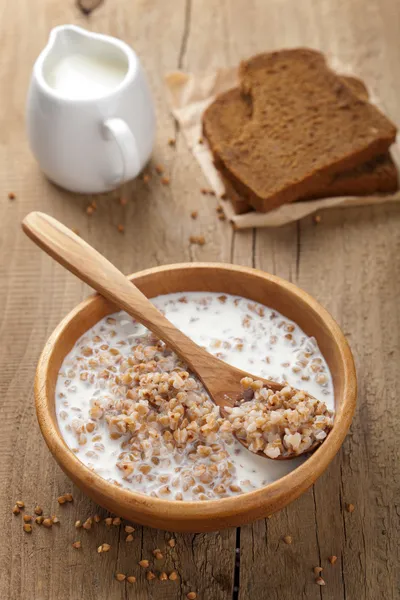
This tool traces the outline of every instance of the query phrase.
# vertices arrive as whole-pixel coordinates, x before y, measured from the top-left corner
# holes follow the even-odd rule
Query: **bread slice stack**
[[[218,96],[203,114],[203,133],[209,144],[214,160],[236,212],[246,212],[252,208],[262,212],[267,212],[283,204],[299,200],[348,195],[364,195],[398,190],[398,180],[396,167],[389,153],[389,147],[395,141],[396,127],[369,101],[367,89],[361,80],[336,74],[329,68],[323,55],[314,50],[300,48],[257,55],[242,63],[239,69],[240,86]]]

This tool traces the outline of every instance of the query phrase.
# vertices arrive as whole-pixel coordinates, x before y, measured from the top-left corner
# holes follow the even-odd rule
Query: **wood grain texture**
[[[6,600],[115,600],[124,599],[184,600],[188,591],[195,589],[202,600],[231,600],[234,582],[236,530],[228,530],[218,534],[176,535],[176,547],[167,551],[166,567],[180,572],[179,582],[148,583],[141,572],[135,588],[112,580],[114,570],[138,572],[137,559],[148,557],[152,549],[165,545],[167,533],[138,527],[131,545],[124,542],[124,534],[118,526],[107,532],[103,526],[82,535],[83,551],[76,551],[69,545],[76,539],[73,521],[93,515],[99,509],[70,483],[52,459],[39,432],[33,407],[33,376],[40,351],[54,326],[89,290],[32,247],[18,227],[23,216],[32,209],[48,212],[72,227],[126,273],[155,265],[187,260],[216,260],[260,267],[300,284],[330,310],[347,334],[357,361],[360,391],[357,415],[342,452],[311,491],[279,514],[241,530],[240,600],[269,599],[396,600],[399,595],[399,501],[400,483],[397,436],[399,421],[396,387],[400,354],[400,312],[398,306],[400,279],[400,210],[395,206],[324,212],[320,225],[314,226],[311,219],[274,231],[232,233],[228,225],[215,219],[216,200],[198,192],[206,184],[167,110],[162,81],[165,72],[180,67],[194,71],[233,64],[257,51],[306,44],[329,52],[343,72],[351,69],[365,80],[381,108],[400,125],[398,62],[400,50],[400,5],[392,0],[236,0],[174,0],[173,4],[157,0],[105,2],[86,19],[72,0],[63,2],[55,0],[2,0],[0,27],[2,58],[0,73],[0,238],[0,513],[4,541],[0,549],[0,593]],[[153,164],[164,164],[172,185],[163,187],[155,174],[149,186],[138,180],[125,188],[126,208],[110,197],[96,199],[98,208],[91,219],[83,212],[91,198],[72,196],[50,185],[41,177],[27,147],[24,126],[24,104],[32,63],[46,42],[50,27],[69,22],[121,37],[137,50],[147,70],[156,101],[159,129]],[[35,531],[31,537],[23,533],[19,518],[10,513],[17,498],[23,498],[31,510],[36,502],[61,519],[60,529]],[[311,569],[320,560],[324,568],[325,588],[316,587]],[[61,492],[73,490],[75,503],[59,507],[55,499]],[[94,548],[106,541],[113,545],[109,554],[97,555]],[[207,237],[203,247],[189,244],[190,234]],[[286,546],[279,541],[286,533],[293,536],[293,545]],[[332,568],[325,559],[333,552],[339,560]],[[352,515],[345,511],[346,501],[357,507]],[[125,235],[117,233],[118,222],[125,225]],[[11,190],[18,196],[13,202],[6,198]],[[197,220],[190,219],[192,209],[200,212]],[[176,138],[176,148],[168,146],[168,138]]]

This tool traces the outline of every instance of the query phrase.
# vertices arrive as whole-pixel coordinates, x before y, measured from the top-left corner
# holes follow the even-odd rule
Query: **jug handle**
[[[103,126],[104,137],[108,140],[114,140],[118,147],[121,155],[122,165],[122,173],[114,174],[110,183],[117,185],[134,178],[140,173],[140,164],[139,155],[135,138],[131,130],[124,120],[120,118],[111,118],[104,121]]]

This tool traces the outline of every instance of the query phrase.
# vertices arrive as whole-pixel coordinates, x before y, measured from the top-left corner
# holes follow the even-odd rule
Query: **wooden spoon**
[[[23,230],[36,244],[62,265],[105,297],[145,326],[168,345],[179,356],[200,379],[214,402],[223,410],[225,406],[233,406],[244,396],[240,381],[243,377],[250,377],[262,381],[267,386],[275,391],[281,390],[285,385],[257,377],[230,365],[217,358],[199,346],[167,320],[143,293],[103,256],[81,238],[55,219],[43,213],[33,212],[26,216],[22,223]],[[271,460],[281,460],[294,457],[299,455],[282,456]],[[246,441],[238,438],[242,445],[247,446]],[[311,451],[319,444],[314,444],[307,452]],[[263,453],[258,453],[265,458],[269,458]]]

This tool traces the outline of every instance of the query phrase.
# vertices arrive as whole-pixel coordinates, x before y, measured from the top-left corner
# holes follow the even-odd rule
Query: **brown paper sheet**
[[[178,71],[167,74],[165,79],[171,111],[179,124],[190,149],[199,163],[210,186],[219,198],[224,194],[224,186],[216,169],[213,164],[212,155],[205,141],[201,142],[202,134],[201,120],[203,112],[212,101],[216,95],[237,85],[237,68],[221,69],[214,72],[200,76]],[[354,207],[400,201],[400,192],[390,195],[376,195],[368,197],[339,197],[300,202],[284,205],[267,213],[259,213],[254,211],[239,215],[235,214],[229,200],[222,203],[226,218],[230,220],[236,229],[263,227],[278,227],[296,221],[321,210],[336,207]]]

